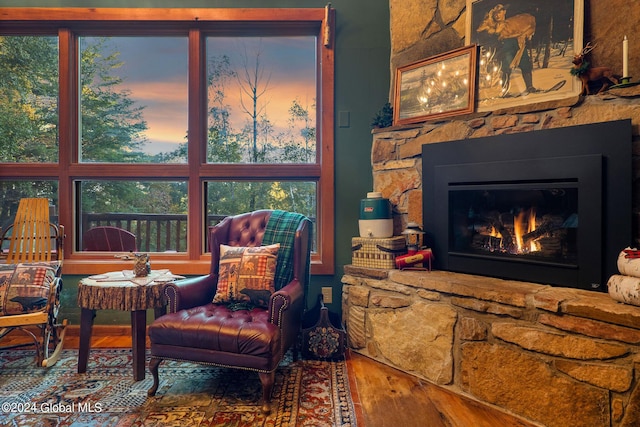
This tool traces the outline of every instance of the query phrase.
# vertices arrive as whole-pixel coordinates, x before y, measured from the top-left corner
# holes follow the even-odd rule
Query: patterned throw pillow
[[[213,300],[214,303],[249,303],[261,307],[268,307],[270,296],[275,291],[274,282],[277,260],[277,256],[280,244],[254,247],[236,247],[224,245],[220,245],[219,275],[216,293]]]
[[[59,261],[49,262],[23,263],[17,264],[0,264],[0,316],[22,314],[36,312],[45,310],[51,290],[51,286],[54,282],[58,271],[61,267]]]

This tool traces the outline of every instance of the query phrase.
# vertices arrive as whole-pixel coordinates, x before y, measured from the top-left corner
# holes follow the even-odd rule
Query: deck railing
[[[146,214],[118,213],[91,213],[82,215],[81,226],[83,232],[97,226],[113,226],[129,231],[135,235],[138,250],[142,252],[177,252],[186,251],[187,239],[187,215],[173,214]],[[223,219],[226,215],[209,215],[207,219],[207,225],[215,225]],[[78,246],[82,248],[80,239]]]

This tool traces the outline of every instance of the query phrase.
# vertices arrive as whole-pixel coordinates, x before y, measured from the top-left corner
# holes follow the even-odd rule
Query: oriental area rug
[[[285,359],[277,370],[271,405],[271,415],[265,416],[260,409],[261,386],[257,373],[167,360],[160,365],[160,384],[155,397],[147,397],[147,391],[153,381],[148,371],[145,380],[133,382],[131,349],[92,349],[86,374],[77,374],[77,350],[64,350],[59,361],[52,368],[35,367],[33,350],[12,349],[0,352],[0,426],[128,426],[198,426],[269,427],[292,426],[357,426],[353,401],[349,387],[347,367],[344,361],[335,362]]]

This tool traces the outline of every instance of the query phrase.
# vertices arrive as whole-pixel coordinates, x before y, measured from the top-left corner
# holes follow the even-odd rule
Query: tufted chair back
[[[213,261],[220,259],[220,244],[232,246],[260,246],[272,211],[270,210],[258,210],[252,212],[240,214],[235,216],[228,216],[216,225],[209,228],[209,246],[212,260],[211,267],[211,273],[217,275],[218,263]]]

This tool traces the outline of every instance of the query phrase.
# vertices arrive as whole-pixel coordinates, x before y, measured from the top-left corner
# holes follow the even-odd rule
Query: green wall
[[[341,279],[344,264],[351,264],[351,237],[358,235],[359,200],[372,190],[372,175],[370,159],[372,141],[370,123],[374,115],[388,101],[390,69],[390,50],[389,5],[388,0],[335,0],[330,3],[336,11],[335,76],[335,168],[336,268],[334,276],[313,276],[309,300],[314,302],[322,286],[333,286],[333,304],[328,305],[332,312],[340,313]],[[327,1],[305,0],[200,0],[182,1],[160,0],[138,0],[134,2],[118,0],[72,1],[21,0],[20,7],[182,7],[193,8],[226,7],[230,8],[253,7],[325,7]],[[62,311],[63,317],[68,313],[73,324],[77,308],[75,301],[75,291],[79,277],[66,277]],[[103,315],[99,313],[95,324],[112,323],[118,318],[128,323],[128,316]],[[15,0],[0,0],[0,7],[17,7]],[[348,116],[348,123],[338,121],[338,117]]]

